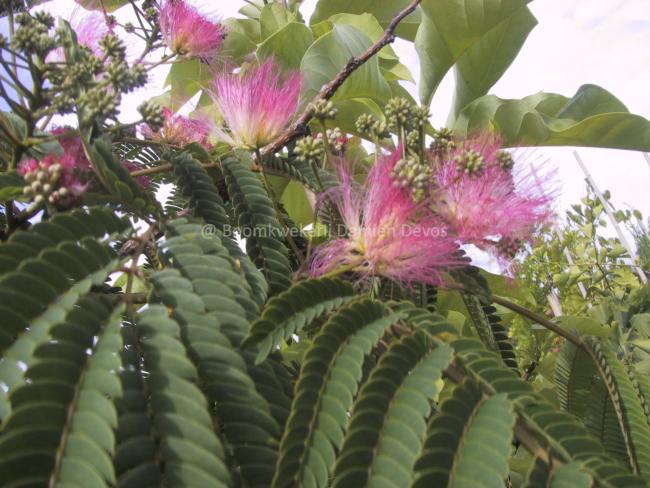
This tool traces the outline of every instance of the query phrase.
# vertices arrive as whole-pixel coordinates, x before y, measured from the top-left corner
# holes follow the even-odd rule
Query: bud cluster
[[[326,136],[327,144],[332,153],[337,154],[343,154],[347,140],[341,130],[338,127],[333,129],[327,129],[325,134]],[[323,142],[324,138],[322,133],[319,133],[316,139],[319,141]]]
[[[510,153],[506,151],[499,151],[496,157],[499,167],[505,171],[509,171],[513,169],[515,163],[514,159]]]
[[[321,139],[311,137],[310,135],[297,141],[295,148],[295,152],[298,160],[304,162],[312,164],[318,164],[325,153],[325,150]]]
[[[328,100],[320,99],[309,106],[312,111],[313,111],[314,117],[322,121],[330,119],[335,119],[337,115],[338,111],[332,102]]]
[[[434,155],[443,158],[453,151],[456,147],[453,133],[450,129],[442,128],[434,131],[434,139],[430,147]]]
[[[395,185],[401,188],[410,189],[412,198],[416,203],[422,201],[426,195],[431,183],[432,171],[429,165],[422,163],[418,158],[408,157],[399,160],[395,165],[391,173],[391,176]]]
[[[53,164],[49,166],[41,163],[36,169],[25,173],[24,179],[27,184],[23,189],[23,195],[30,197],[35,205],[41,206],[46,202],[53,205],[61,206],[65,206],[69,204],[72,195],[68,189],[59,185],[60,180],[63,172],[63,167],[59,164]]]
[[[137,107],[138,111],[141,115],[144,123],[146,123],[152,131],[156,132],[162,128],[165,122],[164,112],[164,108],[160,105],[150,100],[147,100]]]
[[[386,123],[377,119],[369,114],[363,114],[356,120],[356,128],[359,133],[369,136],[374,139],[381,139],[389,136]]]
[[[54,19],[50,14],[43,12],[37,12],[32,15],[26,13],[22,13],[16,16],[16,22],[18,25],[13,36],[12,43],[13,48],[28,55],[39,55],[43,57],[56,46],[55,40],[50,35],[49,30],[54,26]]]
[[[485,161],[482,155],[473,150],[467,150],[454,157],[454,161],[459,171],[469,175],[479,175],[485,168]]]

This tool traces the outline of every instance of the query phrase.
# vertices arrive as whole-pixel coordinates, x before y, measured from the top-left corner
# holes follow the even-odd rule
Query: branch
[[[393,18],[386,29],[382,37],[367,50],[359,56],[351,58],[346,65],[331,82],[321,88],[319,94],[305,110],[297,120],[285,133],[278,137],[275,141],[263,148],[262,152],[262,156],[274,154],[280,150],[290,142],[304,134],[306,126],[313,117],[312,103],[322,99],[326,100],[330,99],[341,86],[356,70],[370,59],[386,46],[394,42],[395,38],[394,32],[398,25],[404,18],[413,13],[422,0],[412,0],[410,4]]]

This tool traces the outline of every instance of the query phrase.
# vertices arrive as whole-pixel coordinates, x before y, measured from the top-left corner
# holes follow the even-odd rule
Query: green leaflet
[[[288,250],[284,243],[283,229],[273,205],[258,176],[240,162],[232,158],[223,162],[223,170],[239,227],[246,233],[246,245],[247,253],[253,261],[262,271],[266,277],[271,294],[277,294],[292,285],[290,277],[292,273],[288,258]]]
[[[496,310],[493,306],[482,306],[480,299],[476,296],[463,293],[462,297],[479,336],[488,348],[498,352],[506,365],[516,371],[518,371],[518,367],[513,347],[509,340],[507,331],[503,326],[499,317],[495,314]]]
[[[3,360],[0,364],[0,381],[5,385],[0,391],[0,417],[4,418],[9,412],[9,396],[14,389],[25,382],[23,366],[29,366],[34,358],[33,354],[39,345],[49,340],[51,328],[64,319],[91,286],[101,284],[117,265],[119,261],[103,241],[105,237],[125,236],[130,229],[129,225],[108,211],[93,209],[87,212],[81,210],[56,216],[49,221],[36,224],[28,231],[17,231],[7,242],[0,245],[0,261],[5,263],[5,272],[0,278],[0,306],[4,319],[0,330],[3,352]]]
[[[589,468],[597,482],[610,486],[642,486],[642,481],[631,474],[621,465],[606,456],[602,446],[574,416],[557,410],[535,393],[531,385],[521,379],[511,370],[503,367],[497,355],[484,349],[481,342],[474,339],[461,338],[452,343],[457,357],[465,370],[479,382],[486,393],[491,394],[506,393],[513,402],[517,414],[535,434],[547,445],[552,448],[554,455],[566,462],[590,458]]]
[[[416,473],[413,487],[436,486],[446,486],[450,487],[469,486],[502,487],[508,468],[507,462],[515,417],[512,404],[505,394],[499,394],[486,399],[477,384],[473,380],[469,379],[454,389],[453,396],[445,401],[429,423],[423,452],[416,464]]]
[[[243,252],[234,238],[229,217],[224,207],[222,199],[212,179],[198,161],[188,153],[183,153],[172,160],[178,185],[184,196],[189,198],[189,205],[193,210],[195,216],[203,219],[217,235],[221,242],[227,249],[230,255],[240,266],[251,289],[251,298],[260,306],[267,300],[268,286],[262,274],[255,266],[247,255]]]
[[[592,358],[584,351],[567,341],[562,347],[555,364],[555,381],[559,401],[562,409],[583,419],[587,408],[592,403],[589,399],[590,391],[597,374],[597,368]]]
[[[144,365],[149,374],[147,386],[151,396],[160,400],[152,404],[152,419],[158,438],[158,454],[164,466],[164,479],[171,485],[182,484],[187,485],[202,482],[211,486],[229,486],[231,482],[230,473],[225,463],[225,453],[222,443],[215,433],[213,423],[206,399],[194,383],[197,379],[197,371],[187,356],[185,348],[180,339],[180,329],[177,322],[167,316],[167,310],[161,306],[151,306],[141,316],[137,325],[144,357]],[[159,401],[166,398],[172,399],[181,396],[191,407],[183,410],[174,408],[174,401]]]
[[[425,421],[431,410],[431,401],[440,389],[439,380],[444,369],[452,360],[452,351],[450,347],[432,340],[424,332],[417,332],[394,343],[380,359],[360,393],[354,405],[348,431],[335,467],[332,486],[337,487],[381,484],[385,486],[408,486],[412,479],[414,464],[422,448]]]
[[[87,483],[96,486],[112,486],[116,481],[111,457],[116,446],[113,430],[116,426],[116,414],[113,401],[122,394],[117,375],[121,365],[118,353],[122,346],[119,333],[121,308],[114,309],[105,300],[85,298],[78,302],[80,306],[70,312],[66,318],[52,329],[51,338],[37,346],[25,375],[26,382],[11,391],[12,412],[5,421],[0,439],[0,478],[7,484],[31,481],[46,485],[50,482],[78,484]]]
[[[300,332],[302,328],[318,318],[336,309],[356,297],[352,286],[345,282],[333,279],[320,279],[299,282],[284,292],[271,299],[265,307],[261,317],[253,323],[249,332],[242,344],[242,348],[259,347],[256,361],[261,362],[283,341]]]
[[[201,224],[179,219],[168,224],[169,234],[161,248],[164,256],[171,266],[151,277],[155,287],[155,296],[173,311],[173,317],[179,324],[183,343],[198,373],[204,394],[215,405],[216,419],[222,427],[225,439],[231,448],[242,477],[250,486],[268,486],[273,475],[277,457],[276,446],[290,407],[285,376],[271,358],[259,366],[254,365],[254,353],[240,352],[239,345],[256,313],[256,309],[249,297],[250,291],[244,277],[217,238],[205,239],[201,236]]]
[[[590,344],[594,359],[597,363],[600,375],[605,384],[617,415],[623,439],[624,439],[628,455],[628,460],[633,471],[643,476],[646,480],[650,478],[650,426],[645,408],[645,398],[639,396],[630,372],[607,347],[594,341]]]
[[[351,303],[330,318],[307,351],[296,387],[296,391],[291,413],[280,446],[280,454],[273,484],[277,488],[309,485],[326,487],[336,456],[336,450],[340,449],[343,442],[344,430],[348,423],[348,414],[362,376],[362,367],[365,359],[389,326],[397,321],[398,317],[395,313],[386,315],[385,306],[366,300]]]

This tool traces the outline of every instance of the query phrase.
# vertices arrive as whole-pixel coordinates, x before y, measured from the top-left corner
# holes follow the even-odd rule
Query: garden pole
[[[610,221],[615,229],[621,243],[626,249],[633,262],[633,266],[637,273],[643,284],[647,284],[647,277],[643,269],[636,264],[638,259],[637,253],[629,243],[615,217],[610,207],[610,204],[604,199],[603,195],[597,186],[593,178],[577,151],[573,152],[575,158],[585,174],[589,184],[599,199],[607,214]]]

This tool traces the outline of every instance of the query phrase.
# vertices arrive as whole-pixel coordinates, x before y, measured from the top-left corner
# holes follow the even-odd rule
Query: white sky
[[[494,94],[506,98],[519,98],[544,90],[571,96],[583,83],[595,83],[610,91],[624,102],[632,112],[650,118],[650,0],[536,0],[529,5],[539,22],[512,67],[492,90]],[[596,149],[578,149],[601,189],[610,189],[616,204],[622,206],[629,205],[642,210],[646,217],[650,216],[650,200],[647,195],[650,184],[650,166],[639,152]],[[558,168],[561,191],[558,208],[564,209],[584,195],[584,176],[572,155],[573,148],[541,148],[535,153]],[[448,77],[437,92],[432,107],[434,125],[444,125],[452,98],[453,79]],[[196,5],[213,14],[229,17],[237,15],[237,11],[246,3],[242,0],[190,0]],[[418,61],[413,44],[398,40],[394,48],[417,80],[419,70]],[[72,0],[53,0],[46,8],[61,15],[75,5]],[[145,94],[139,93],[133,97],[139,102],[125,104],[135,107],[144,96],[154,96],[161,93],[160,79]],[[305,18],[309,18],[317,0],[305,0],[302,9]],[[417,85],[409,84],[408,89],[417,95]]]

